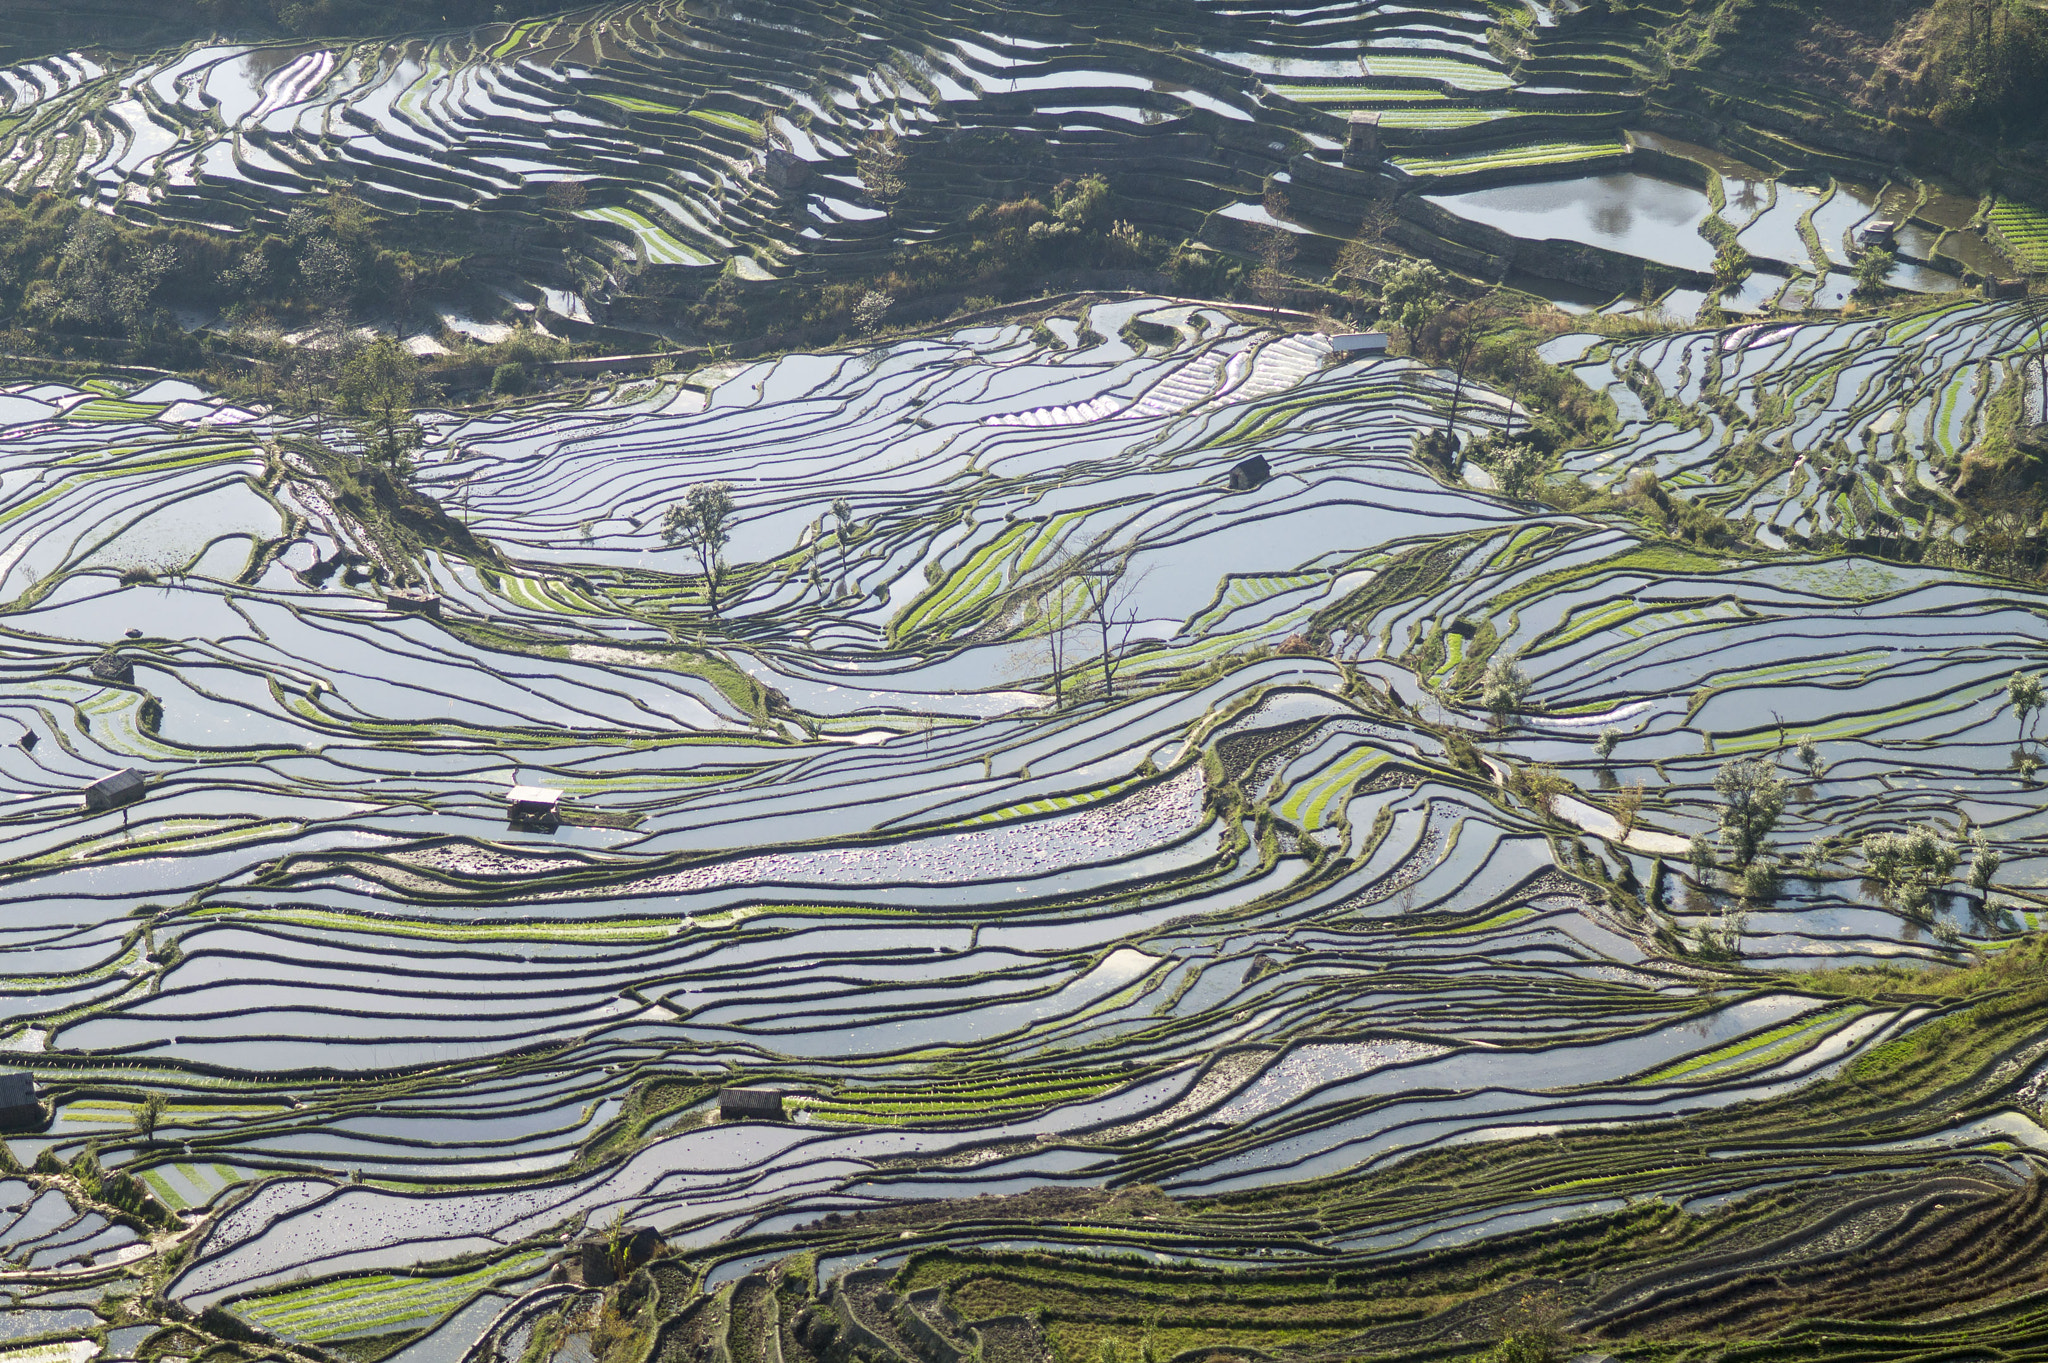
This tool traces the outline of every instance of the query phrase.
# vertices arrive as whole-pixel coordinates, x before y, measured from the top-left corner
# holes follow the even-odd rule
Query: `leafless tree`
[[[1374,267],[1381,258],[1388,230],[1395,220],[1392,204],[1387,201],[1375,201],[1368,209],[1355,236],[1340,249],[1333,274],[1340,279],[1350,279],[1362,284],[1370,279]]]
[[[1083,580],[1087,615],[1098,631],[1104,698],[1113,698],[1115,669],[1137,623],[1133,599],[1150,571],[1130,574],[1129,563],[1134,546],[1127,545],[1112,559],[1104,558],[1091,567]]]
[[[1113,696],[1120,651],[1127,645],[1138,621],[1132,600],[1147,574],[1128,571],[1135,545],[1113,548],[1098,544],[1078,551],[1060,542],[1043,554],[1017,592],[1029,638],[1043,647],[1050,674],[1055,709],[1063,706],[1074,643],[1070,635],[1075,628],[1092,629],[1096,636],[1105,698]]]
[[[1067,636],[1077,612],[1078,582],[1083,569],[1080,559],[1063,545],[1056,545],[1044,558],[1041,569],[1032,576],[1024,606],[1031,637],[1043,644],[1052,683],[1053,709],[1063,707],[1069,642]]]

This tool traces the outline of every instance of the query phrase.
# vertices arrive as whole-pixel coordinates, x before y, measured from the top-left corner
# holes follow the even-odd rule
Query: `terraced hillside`
[[[254,44],[207,40],[145,58],[99,48],[39,58],[6,72],[0,159],[7,190],[64,194],[141,224],[184,224],[214,232],[283,231],[293,205],[341,184],[424,240],[442,225],[469,249],[484,306],[522,312],[563,334],[612,341],[687,333],[687,304],[720,277],[743,289],[808,278],[890,278],[926,249],[970,243],[978,210],[1051,199],[1056,181],[1105,174],[1136,265],[1183,241],[1257,259],[1273,233],[1304,276],[1327,275],[1347,242],[1395,205],[1392,239],[1486,283],[1505,278],[1556,298],[1661,296],[1688,318],[1708,299],[1732,311],[1840,309],[1848,299],[1857,225],[1885,214],[1905,218],[1895,287],[1933,293],[2010,275],[2030,262],[2024,202],[1989,215],[1871,150],[1860,156],[1736,134],[1655,103],[1631,45],[1656,37],[1655,9],[1619,27],[1516,28],[1482,5],[1381,8],[1349,0],[1298,10],[948,7],[873,15],[843,7],[709,9],[642,1],[431,36]],[[443,298],[422,339],[476,334],[474,298]],[[1715,273],[1715,252],[1735,239],[1758,269],[1744,282]]]
[[[0,316],[9,350],[0,387],[0,1071],[0,1209],[0,1363],[1210,1363],[1228,1360],[2007,1359],[2039,1352],[2048,1033],[2041,737],[2048,385],[2043,216],[2015,137],[1949,176],[1860,104],[1801,90],[1747,97],[1729,63],[1795,5],[843,5],[624,3],[389,23],[373,6],[215,2],[103,32],[99,9],[0,16]]]
[[[1446,418],[1475,440],[1518,419],[1514,401],[1406,359],[1341,362],[1320,334],[1279,334],[1210,307],[1152,299],[866,348],[728,365],[478,413],[433,414],[415,482],[446,510],[437,524],[335,464],[314,421],[229,405],[182,385],[16,385],[6,402],[9,852],[11,1048],[49,1101],[48,1131],[6,1140],[20,1172],[6,1257],[103,1313],[23,1305],[19,1333],[97,1349],[103,1325],[201,1316],[149,1348],[416,1359],[962,1352],[1414,1351],[1494,1338],[1522,1317],[1484,1304],[1504,1280],[1544,1291],[1588,1338],[1718,1321],[1706,1283],[1743,1243],[1818,1265],[1839,1245],[1942,1260],[1926,1201],[2031,1235],[2041,1006],[2032,990],[2041,802],[2007,680],[2039,660],[2039,590],[1933,563],[1680,545],[1616,514],[1560,514],[1433,476],[1408,450]],[[1654,467],[1676,498],[1722,495],[1669,420],[1626,407],[1650,373],[1675,402],[1713,411],[1693,380],[1837,393],[1805,420],[1857,426],[1872,375],[1993,366],[2037,341],[2012,304],[1933,311],[1836,375],[1846,325],[1705,331],[1627,350],[1592,335],[1552,342],[1624,407],[1613,445],[1573,455],[1590,479]],[[715,613],[700,564],[663,538],[665,510],[715,479],[737,504]],[[1724,843],[1727,771],[1752,759],[1785,782],[1764,879]],[[669,1255],[618,1289],[553,1269],[566,1238],[623,1224],[657,1231]],[[1884,436],[1847,493],[1731,505],[1787,545],[1881,496]],[[1853,1305],[1850,1280],[1784,1268],[1734,1326]],[[1867,836],[1925,824],[1964,849],[1926,886],[1871,863]],[[1960,1271],[1914,1309],[2009,1299],[2032,1279]],[[786,1122],[719,1120],[717,1091],[748,1082],[782,1089]],[[512,784],[565,791],[560,822],[506,822]],[[122,768],[144,775],[139,803],[81,811],[84,786]],[[1969,386],[1906,414],[1966,429],[1993,395]],[[1841,966],[1960,967],[1976,973],[1837,977]]]

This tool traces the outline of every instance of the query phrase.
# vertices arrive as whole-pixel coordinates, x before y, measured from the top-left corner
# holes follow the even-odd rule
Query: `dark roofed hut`
[[[123,769],[94,782],[86,788],[84,797],[85,809],[91,812],[100,812],[124,806],[141,799],[145,792],[145,774],[133,769]]]
[[[783,1094],[781,1090],[762,1087],[738,1087],[723,1090],[720,1097],[720,1116],[722,1120],[755,1119],[780,1121],[784,1119]]]
[[[33,1076],[25,1072],[0,1072],[0,1127],[14,1130],[42,1126],[45,1115],[36,1096]]]
[[[1255,455],[1235,465],[1229,472],[1226,485],[1233,491],[1255,490],[1271,478],[1271,469],[1267,460],[1261,455]]]

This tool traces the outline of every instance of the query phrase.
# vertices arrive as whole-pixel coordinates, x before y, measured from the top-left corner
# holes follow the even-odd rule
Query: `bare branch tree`
[[[1054,710],[1060,709],[1064,702],[1068,634],[1076,611],[1080,576],[1083,571],[1081,560],[1063,545],[1057,545],[1043,558],[1044,570],[1032,578],[1026,605],[1031,636],[1043,643],[1051,677]]]
[[[1137,623],[1137,616],[1131,601],[1150,571],[1132,576],[1128,571],[1130,556],[1136,546],[1126,545],[1113,561],[1099,561],[1090,569],[1085,581],[1087,615],[1099,632],[1101,666],[1105,699],[1113,698],[1115,669]]]
[[[1097,636],[1104,697],[1114,696],[1114,681],[1120,656],[1138,622],[1132,599],[1147,574],[1131,575],[1128,569],[1135,545],[1112,549],[1098,542],[1078,552],[1059,541],[1038,558],[1026,578],[1012,589],[1026,626],[1026,637],[1043,646],[1051,677],[1054,708],[1064,705],[1073,642],[1069,634],[1075,627],[1092,628]]]

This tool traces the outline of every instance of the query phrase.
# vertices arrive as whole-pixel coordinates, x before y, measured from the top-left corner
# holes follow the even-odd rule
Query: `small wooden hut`
[[[512,822],[523,824],[551,824],[558,821],[563,791],[551,788],[514,784],[507,792],[508,816]]]
[[[100,812],[120,807],[140,800],[145,792],[145,774],[133,769],[123,769],[100,779],[86,787],[84,799],[86,810],[93,812]]]
[[[0,1073],[0,1127],[12,1130],[42,1126],[44,1121],[44,1114],[36,1095],[33,1076],[25,1072],[8,1071]]]
[[[779,1121],[784,1119],[783,1094],[781,1090],[762,1087],[736,1087],[723,1090],[720,1096],[720,1116],[722,1120],[754,1119]]]

